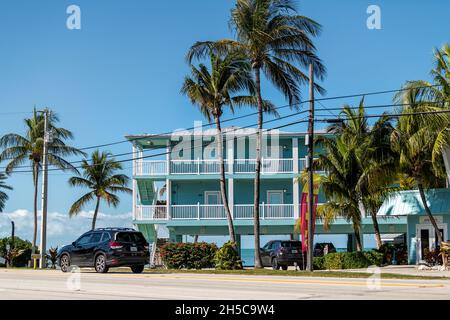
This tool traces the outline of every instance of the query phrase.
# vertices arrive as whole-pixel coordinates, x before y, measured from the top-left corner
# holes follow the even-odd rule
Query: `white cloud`
[[[70,243],[75,240],[83,233],[90,229],[93,215],[93,211],[82,211],[76,216],[70,218],[68,214],[53,212],[48,213],[47,240],[47,247],[61,246]],[[33,233],[33,212],[24,209],[20,209],[9,213],[0,213],[0,237],[5,237],[10,235],[11,231],[11,220],[15,221],[16,236],[31,241]],[[98,212],[96,227],[132,227],[132,213],[108,214]],[[39,245],[40,233],[40,214],[38,214],[38,233],[37,242]]]

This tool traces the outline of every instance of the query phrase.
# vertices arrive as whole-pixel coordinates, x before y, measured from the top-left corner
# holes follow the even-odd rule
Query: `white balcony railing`
[[[159,160],[145,161],[139,160],[134,162],[134,174],[138,176],[146,176],[165,175],[172,174],[176,175],[209,174],[220,174],[220,162],[217,160],[200,160],[171,160],[170,162],[166,160]],[[294,159],[277,159],[263,158],[261,172],[264,174],[289,173],[296,173],[294,170]],[[251,174],[255,172],[256,166],[256,159],[235,159],[233,162],[233,173],[240,174]],[[305,166],[305,159],[299,159],[299,171],[302,171]],[[225,172],[229,174],[229,160],[224,161]]]
[[[170,219],[175,220],[222,220],[227,218],[223,205],[174,205],[170,207],[171,213],[169,218],[167,207],[163,205],[151,206],[136,206],[135,215],[135,220],[166,220]],[[260,219],[263,220],[290,219],[295,219],[294,204],[280,204],[278,205],[262,204],[260,206]],[[239,220],[248,219],[253,219],[254,215],[254,208],[252,204],[242,204],[240,205],[234,205],[233,219]]]
[[[167,206],[163,205],[155,205],[151,206],[136,206],[135,213],[135,219],[138,220],[167,220],[169,219],[167,210]]]

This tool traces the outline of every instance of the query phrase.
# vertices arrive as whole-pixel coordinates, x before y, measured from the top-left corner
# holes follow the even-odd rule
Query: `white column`
[[[226,135],[227,160],[228,168],[228,174],[231,174],[230,175],[234,173],[234,135],[230,133]],[[229,177],[228,182],[228,203],[232,217],[234,218],[234,179]]]
[[[298,138],[293,138],[292,141],[292,145],[293,163],[293,169],[294,173],[298,173],[299,171],[299,161],[298,142]]]
[[[228,203],[232,217],[234,218],[234,179],[230,178],[232,179],[228,179]]]
[[[137,202],[137,184],[135,179],[133,177],[132,196],[132,207],[133,205],[132,212],[133,220],[136,220],[136,216]]]
[[[166,180],[166,197],[167,215],[168,219],[171,219],[171,205],[172,191],[171,180],[167,179]]]
[[[230,134],[227,134],[226,137],[227,157],[226,157],[228,165],[228,173],[231,174],[233,173],[234,165],[234,135]]]
[[[299,207],[300,201],[299,188],[298,177],[294,177],[293,180],[293,199],[294,215],[295,219],[299,219],[299,211],[300,205]],[[293,170],[295,174],[299,174],[299,159],[298,138],[296,138],[298,137],[292,138],[292,144],[293,166]]]
[[[294,215],[295,219],[298,219],[299,217],[300,202],[299,187],[298,179],[299,178],[295,177],[293,179],[293,201]]]
[[[170,144],[171,146],[170,139],[169,139],[166,144],[166,158],[167,174],[170,174],[171,154],[170,155],[171,151]]]

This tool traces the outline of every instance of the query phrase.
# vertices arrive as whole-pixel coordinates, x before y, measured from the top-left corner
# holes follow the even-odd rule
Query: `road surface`
[[[0,274],[0,299],[138,299],[197,299],[201,300],[216,299],[237,300],[260,299],[298,299],[302,300],[313,299],[435,299],[450,299],[450,280],[389,280],[385,279],[369,281],[365,279],[273,276],[221,275],[195,274],[156,274],[152,273],[134,274],[127,272],[119,272],[104,274],[97,274],[91,271],[84,271],[78,274],[63,273],[57,270],[38,271],[22,269],[1,269]]]

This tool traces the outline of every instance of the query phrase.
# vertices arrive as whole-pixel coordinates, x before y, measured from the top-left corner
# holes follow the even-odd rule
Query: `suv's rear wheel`
[[[62,272],[64,272],[64,273],[69,271],[70,263],[70,259],[68,255],[67,254],[63,254],[60,258],[60,267]]]
[[[282,270],[286,271],[287,269],[288,271],[288,265],[283,265],[281,266]]]
[[[106,265],[106,258],[104,254],[100,254],[96,257],[95,262],[95,269],[97,273],[104,273],[108,272],[108,268]]]
[[[142,273],[144,269],[144,265],[139,265],[137,266],[131,266],[131,269],[133,273]]]
[[[277,258],[273,258],[272,261],[272,266],[273,270],[279,270],[280,268],[280,264],[279,266]]]

